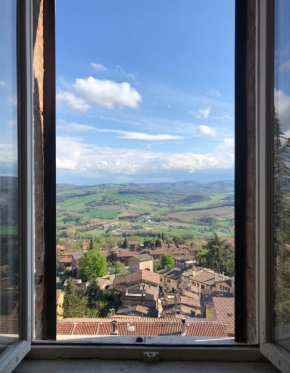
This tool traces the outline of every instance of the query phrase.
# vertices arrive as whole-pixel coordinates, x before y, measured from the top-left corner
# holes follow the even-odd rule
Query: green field
[[[82,187],[57,185],[57,238],[63,240],[70,239],[70,241],[101,237],[115,243],[125,236],[143,241],[160,233],[164,233],[168,237],[178,236],[201,240],[207,240],[215,230],[223,238],[234,237],[234,184],[231,180],[205,184],[187,181],[185,182],[149,184],[112,184]]]

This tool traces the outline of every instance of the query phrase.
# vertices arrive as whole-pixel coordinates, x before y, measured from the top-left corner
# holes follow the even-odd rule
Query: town
[[[94,239],[83,241],[79,251],[68,252],[63,245],[58,244],[56,248],[57,276],[57,333],[59,338],[83,336],[122,335],[170,335],[191,336],[234,337],[234,307],[235,285],[233,262],[234,264],[234,246],[219,238],[215,232],[212,237],[201,246],[175,243],[169,243],[163,233],[159,235],[148,244],[148,242],[129,241],[126,237],[120,247],[102,248],[95,247]]]

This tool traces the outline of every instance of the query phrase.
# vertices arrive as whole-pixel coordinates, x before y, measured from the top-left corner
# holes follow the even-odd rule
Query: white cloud
[[[57,167],[62,169],[73,170],[86,176],[92,176],[100,174],[119,175],[146,175],[150,174],[150,177],[167,171],[174,172],[185,172],[192,173],[200,171],[205,171],[217,169],[229,170],[233,168],[234,164],[234,155],[232,151],[229,151],[229,146],[232,146],[232,140],[225,139],[224,142],[210,153],[205,154],[187,153],[178,153],[170,154],[162,152],[155,152],[136,149],[115,149],[107,147],[100,147],[84,143],[82,138],[62,137],[57,136]]]
[[[58,120],[57,128],[60,129],[64,130],[68,132],[83,132],[94,131],[95,129],[95,127],[89,125],[85,125],[74,122],[67,123],[67,122],[62,120]]]
[[[116,72],[119,72],[125,76],[132,80],[136,83],[139,84],[139,82],[135,74],[131,73],[127,73],[120,65],[117,65],[116,68]]]
[[[212,108],[208,107],[204,109],[201,109],[197,112],[189,111],[189,113],[200,119],[207,119],[209,116],[211,109]]]
[[[204,135],[206,135],[214,137],[216,136],[216,131],[213,129],[205,125],[200,125],[198,128],[200,133]]]
[[[286,70],[290,70],[290,59],[289,59],[285,61],[281,64],[280,69],[281,71]]]
[[[116,133],[120,135],[119,137],[124,139],[137,140],[138,140],[158,141],[163,140],[173,140],[180,139],[183,137],[174,135],[166,134],[151,134],[139,132],[134,132],[118,130],[102,129],[98,130],[95,131],[99,132],[108,133]]]
[[[290,96],[286,95],[282,90],[276,90],[275,88],[274,93],[274,99],[275,107],[277,114],[277,116],[279,120],[282,127],[282,130],[286,131],[289,129],[290,125]]]
[[[82,112],[83,113],[89,110],[90,106],[86,101],[74,95],[73,93],[65,91],[59,91],[56,95],[56,97],[57,103],[62,104],[60,103],[65,103],[69,109],[76,111]]]
[[[219,96],[220,98],[221,94],[218,90],[211,89],[209,89],[206,91],[207,95],[218,98]]]
[[[214,119],[219,120],[230,120],[233,118],[228,115],[226,113],[225,115],[217,116],[214,117]]]
[[[8,143],[0,143],[0,164],[5,165],[9,165],[16,164],[17,160],[17,155],[18,157],[17,151],[17,147],[16,149],[15,145]]]
[[[7,87],[7,85],[4,81],[0,81],[0,88],[2,86],[3,87]]]
[[[90,64],[95,70],[104,72],[108,71],[108,68],[103,65],[99,63],[93,63],[93,62]]]
[[[68,86],[69,90],[64,92],[60,91],[57,95],[58,102],[65,102],[70,109],[83,112],[86,112],[93,105],[105,107],[109,109],[126,107],[133,108],[138,108],[140,103],[142,102],[142,98],[140,94],[126,82],[119,83],[109,80],[101,80],[89,77],[84,79],[76,79],[74,83]]]
[[[126,131],[122,130],[108,129],[102,129],[89,125],[81,124],[74,122],[67,123],[66,121],[62,120],[58,120],[57,128],[64,130],[68,132],[88,132],[90,131],[100,133],[115,133],[119,135],[118,137],[120,138],[134,140],[146,140],[150,141],[171,140],[175,140],[183,138],[181,136],[166,134],[151,134],[140,132]]]

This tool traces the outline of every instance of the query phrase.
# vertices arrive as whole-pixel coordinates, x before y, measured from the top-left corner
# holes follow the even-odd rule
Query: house
[[[228,337],[229,336],[234,336],[235,334],[235,302],[234,298],[226,297],[213,297],[212,299],[213,303],[214,319],[215,319],[225,325],[226,325],[226,329]]]
[[[129,259],[134,256],[136,255],[136,253],[132,251],[126,250],[128,249],[124,249],[118,248],[120,249],[113,249],[111,254],[112,256],[112,261],[119,261],[127,265],[129,264]]]
[[[173,292],[173,293],[178,289],[182,271],[181,272],[181,268],[175,267],[172,268],[160,270],[156,272],[160,275],[160,287],[162,292]]]
[[[143,316],[160,317],[162,313],[162,307],[161,302],[158,298],[159,294],[159,288],[154,286],[143,284],[136,284],[126,288],[123,292],[120,300],[121,306],[118,308],[117,313],[119,315],[124,315],[133,316],[131,315],[139,316]]]
[[[56,299],[57,311],[56,309],[57,317],[57,322],[60,322],[63,318],[63,310],[64,296],[64,292],[62,290],[58,289],[56,291]]]
[[[81,259],[84,257],[85,253],[84,251],[76,251],[78,252],[73,252],[72,254],[73,260],[74,258],[76,272],[75,274],[78,278],[79,267]]]
[[[129,244],[129,249],[132,251],[139,251],[143,249],[144,247],[144,245],[139,243],[138,241],[130,241]]]
[[[234,294],[234,279],[228,277],[223,274],[217,273],[210,269],[199,267],[193,266],[192,268],[182,273],[180,287],[185,290],[188,289],[196,293],[201,297],[201,293],[207,294],[218,293],[222,293],[232,295]]]
[[[56,260],[58,263],[65,266],[67,272],[73,272],[76,268],[75,261],[72,255],[70,254],[66,254],[68,255],[57,255]]]
[[[172,297],[165,296],[162,305],[163,308],[162,317],[172,317],[176,316],[195,317],[200,317],[204,314],[199,297],[195,298],[183,296],[176,294]]]
[[[189,247],[177,247],[173,245],[166,245],[168,246],[163,246],[160,248],[150,249],[146,249],[142,251],[142,255],[143,253],[145,254],[146,253],[152,256],[153,256],[154,259],[158,259],[162,257],[163,255],[168,254],[175,256],[187,255],[191,254],[190,253]]]
[[[62,321],[57,324],[57,331],[58,339],[66,339],[68,335],[72,335],[76,338],[83,338],[86,336],[107,336],[111,335],[134,336],[172,336],[179,337],[183,336],[192,337],[227,337],[226,326],[215,320],[194,319],[166,318],[162,319],[158,318],[129,316],[131,317],[114,315],[114,319],[106,318],[90,319],[70,318]]]
[[[63,245],[56,245],[56,250],[57,254],[63,254],[63,253],[65,249]]]
[[[153,257],[147,254],[142,254],[140,255],[135,255],[129,258],[129,270],[130,272],[134,272],[140,270],[149,270],[153,272]]]
[[[159,274],[151,271],[145,270],[140,270],[135,272],[134,272],[123,275],[116,275],[116,276],[112,284],[112,287],[116,287],[125,288],[131,285],[138,284],[150,285],[151,286],[159,287],[160,279],[160,278]]]

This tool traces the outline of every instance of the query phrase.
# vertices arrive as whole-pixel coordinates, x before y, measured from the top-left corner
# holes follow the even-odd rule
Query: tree
[[[197,261],[201,264],[206,264],[207,261],[208,251],[209,250],[203,249],[201,251],[197,253],[195,257]]]
[[[231,247],[229,243],[220,239],[214,231],[212,238],[208,242],[205,248],[208,251],[206,261],[206,266],[210,268],[219,273],[224,272],[228,275],[234,275],[234,255],[231,251]]]
[[[129,247],[129,243],[127,237],[126,237],[123,243],[123,247],[124,249],[128,249]]]
[[[174,258],[173,256],[169,254],[166,254],[162,256],[161,263],[161,267],[164,269],[166,269],[174,267],[175,261],[174,262]]]
[[[104,276],[107,272],[107,266],[106,259],[102,256],[98,250],[94,249],[88,251],[80,261],[79,272],[80,277],[83,281],[87,281],[93,279]]]
[[[158,237],[155,242],[155,247],[162,247],[162,243],[160,239]]]
[[[91,250],[95,249],[94,248],[94,244],[92,239],[90,239],[89,245],[88,249]]]
[[[125,266],[122,262],[118,261],[114,262],[112,262],[112,263],[108,265],[108,271],[113,274],[117,274],[122,275],[127,273],[126,267]]]
[[[163,232],[162,231],[161,237],[162,241],[165,241],[165,236]]]
[[[161,240],[161,234],[159,232],[157,236],[159,240],[160,238]]]

